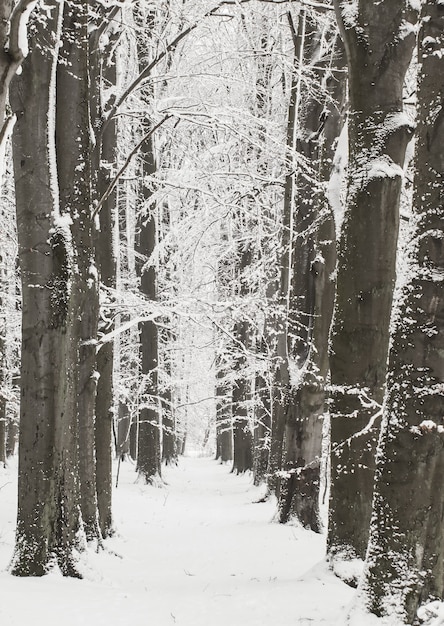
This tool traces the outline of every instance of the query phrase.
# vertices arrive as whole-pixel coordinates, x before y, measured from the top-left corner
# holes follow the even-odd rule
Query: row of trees
[[[64,575],[77,575],[76,554],[86,540],[101,542],[111,531],[111,434],[118,456],[136,458],[139,477],[147,483],[161,482],[161,462],[175,462],[187,439],[205,446],[215,436],[216,456],[240,473],[249,470],[277,496],[279,521],[294,519],[318,533],[321,529],[319,510],[325,443],[330,437],[331,461],[328,555],[332,566],[367,558],[359,594],[360,604],[379,616],[395,612],[402,623],[413,623],[420,603],[443,596],[440,472],[442,460],[442,325],[440,320],[442,274],[442,61],[444,9],[438,0],[347,3],[304,1],[194,3],[171,0],[127,6],[73,0],[36,6],[29,27],[30,52],[14,36],[14,23],[24,25],[30,5],[21,1],[5,16],[12,26],[3,35],[3,49],[16,58],[8,101],[16,118],[12,139],[22,311],[18,526],[12,572],[21,575],[44,575],[55,558]],[[0,440],[12,431],[14,341],[10,319],[16,287],[2,277],[14,275],[14,256],[6,246],[0,262],[2,324],[0,328]],[[405,270],[393,305],[397,261],[408,240]],[[398,240],[400,205],[408,219],[407,235]],[[412,196],[403,183],[406,165],[413,171]],[[10,204],[3,202],[1,218],[11,231]],[[412,135],[417,139],[413,161],[404,163]],[[11,125],[5,109],[4,137]]]

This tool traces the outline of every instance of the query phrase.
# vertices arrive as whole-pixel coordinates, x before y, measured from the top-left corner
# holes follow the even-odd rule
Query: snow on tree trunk
[[[442,356],[444,352],[444,156],[444,6],[433,0],[424,3],[419,41],[419,58],[418,115],[413,204],[413,221],[406,276],[397,309],[394,315],[382,433],[378,451],[374,502],[367,565],[361,591],[361,598],[368,609],[377,615],[395,614],[403,623],[413,624],[419,604],[429,600],[444,599],[444,536],[442,530],[444,511],[444,493],[442,481],[444,469],[444,368]]]
[[[159,337],[157,325],[154,321],[139,322],[141,374],[144,380],[142,403],[139,407],[137,465],[139,475],[147,484],[161,480],[161,408],[159,400],[158,370],[159,362]],[[153,139],[151,135],[140,147],[140,180],[139,195],[141,202],[138,210],[136,230],[136,267],[140,283],[140,293],[149,307],[149,303],[157,300],[157,268],[152,258],[157,242],[157,205],[149,203],[153,192],[151,178],[157,170]],[[143,36],[145,32],[151,32],[154,28],[155,20],[150,8],[141,6],[134,8],[134,19],[140,31],[136,41],[139,67],[142,67],[153,51],[149,49],[152,40]],[[140,96],[148,103],[153,95],[152,87],[147,85]],[[147,124],[145,120],[142,124],[142,132],[144,132]]]
[[[117,197],[117,189],[108,192],[114,173],[114,166],[117,156],[117,124],[115,119],[109,120],[104,128],[104,107],[110,107],[110,101],[104,102],[104,90],[116,85],[117,77],[115,46],[119,31],[115,32],[109,23],[102,21],[97,24],[90,38],[90,96],[92,119],[96,142],[92,165],[97,170],[96,186],[97,184],[96,199],[99,201],[107,194],[98,216],[100,228],[96,234],[97,261],[102,285],[101,302],[101,313],[99,321],[99,333],[113,332],[115,326],[113,316],[109,314],[109,305],[112,300],[112,290],[116,290],[117,270],[116,254],[114,241]],[[103,537],[108,536],[112,529],[112,438],[114,414],[113,365],[114,361],[114,341],[108,341],[101,346],[97,355],[97,364],[98,380],[95,407],[95,448],[97,501],[100,529]],[[106,23],[108,44],[103,47],[101,38]]]
[[[292,352],[299,374],[292,393],[291,406],[287,414],[285,439],[286,445],[284,469],[288,477],[283,479],[279,503],[280,521],[285,522],[295,516],[303,526],[318,532],[320,528],[319,505],[320,465],[322,443],[323,417],[325,410],[325,383],[329,368],[327,346],[335,293],[334,273],[336,258],[336,243],[334,217],[326,195],[327,182],[330,177],[334,151],[342,127],[345,86],[344,56],[337,33],[330,23],[329,50],[321,49],[326,37],[324,26],[311,19],[308,23],[307,45],[305,65],[311,79],[309,85],[305,86],[301,117],[301,126],[297,143],[298,152],[303,155],[308,172],[299,172],[295,202],[295,226],[296,236],[293,259],[294,273],[292,291],[293,313],[297,337]]]
[[[19,69],[28,52],[27,27],[29,17],[36,4],[36,0],[19,0],[15,3],[11,0],[0,0],[0,7],[0,181],[3,171],[3,164],[5,145],[12,129],[13,117],[7,113],[7,106],[8,94],[11,81]]]
[[[225,375],[222,358],[218,358],[216,362],[216,382],[217,380],[216,393],[217,400],[216,407],[216,460],[223,462],[231,461],[233,458],[233,442],[232,419],[232,409],[231,386],[223,385],[223,379]]]
[[[235,326],[234,336],[243,347],[243,351],[238,354],[235,360],[236,379],[233,384],[232,398],[233,408],[233,467],[232,471],[237,474],[253,469],[253,437],[250,420],[249,407],[251,396],[251,382],[246,371],[246,358],[245,354],[251,340],[251,330],[248,321],[238,321]],[[243,261],[242,268],[247,267],[249,261],[250,255],[248,250],[244,250],[242,254]]]
[[[266,481],[266,475],[268,466],[269,446],[269,442],[271,430],[271,397],[270,390],[267,379],[262,374],[257,374],[255,382],[255,418],[254,441],[254,453],[253,466],[254,484],[259,485]]]
[[[385,380],[390,316],[394,283],[402,168],[407,144],[412,133],[411,123],[403,111],[403,84],[414,46],[417,13],[412,4],[403,0],[393,0],[376,4],[368,1],[353,5],[335,0],[335,7],[346,50],[349,69],[349,151],[347,203],[339,246],[336,304],[331,335],[331,485],[328,542],[328,552],[333,561],[340,559],[364,558],[368,540],[374,473],[374,459]]]
[[[92,202],[90,115],[88,69],[89,60],[88,11],[82,0],[73,0],[64,4],[63,45],[57,71],[56,134],[57,164],[61,213],[70,218],[73,244],[75,271],[72,276],[69,310],[73,325],[74,342],[76,346],[76,401],[80,450],[79,463],[81,490],[81,510],[85,532],[88,540],[99,538],[96,484],[94,427],[95,415],[95,401],[97,385],[96,359],[99,306],[99,282],[94,241],[95,231]]]
[[[144,321],[139,324],[140,336],[141,375],[145,378],[144,393],[142,404],[139,413],[137,467],[139,474],[147,484],[160,479],[161,471],[160,410],[158,396],[158,330],[155,321]],[[138,270],[140,278],[140,291],[146,299],[148,303],[157,299],[157,282],[156,269],[150,257],[154,251],[157,240],[156,217],[152,208],[148,208],[148,201],[151,195],[151,191],[146,182],[149,176],[157,170],[154,155],[154,147],[150,137],[141,149],[142,174],[141,178],[142,196],[147,206],[139,214],[136,250]]]
[[[63,575],[76,575],[75,556],[81,525],[78,471],[77,422],[74,392],[75,388],[76,342],[70,308],[71,282],[75,272],[68,218],[60,215],[58,204],[55,156],[55,70],[60,32],[59,3],[54,3],[49,17],[39,19],[33,24],[32,51],[24,63],[22,75],[16,78],[11,89],[11,104],[17,120],[13,135],[13,149],[16,186],[17,219],[22,288],[22,331],[18,511],[15,549],[11,573],[18,575],[44,575],[55,557]]]
[[[285,425],[291,401],[291,392],[289,354],[291,350],[290,334],[292,330],[290,312],[293,252],[294,205],[296,162],[296,136],[301,94],[302,78],[302,64],[306,14],[303,8],[299,15],[298,25],[296,30],[289,12],[288,17],[293,34],[294,48],[294,68],[292,72],[286,134],[287,172],[285,179],[284,199],[282,221],[280,272],[277,294],[279,309],[275,323],[275,366],[273,375],[271,409],[272,422],[271,427],[270,450],[267,473],[269,490],[279,496],[280,484],[279,473],[282,467],[284,445]]]
[[[6,369],[7,365],[6,360],[6,320],[7,310],[4,296],[7,292],[5,281],[5,275],[6,273],[4,265],[5,261],[0,251],[0,464],[6,464],[6,426],[7,422],[6,407],[6,382]]]
[[[172,368],[172,347],[174,344],[175,334],[169,329],[163,333],[163,359],[162,363],[163,367],[164,380],[161,391],[162,425],[162,462],[168,465],[172,464],[177,465],[178,459],[178,452],[176,432],[176,422],[175,409],[173,401],[173,393],[171,380]],[[168,324],[172,324],[171,318]]]

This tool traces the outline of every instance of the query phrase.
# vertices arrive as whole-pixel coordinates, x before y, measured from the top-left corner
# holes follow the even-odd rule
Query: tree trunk
[[[335,294],[336,241],[334,216],[326,195],[326,184],[330,177],[335,148],[343,122],[345,86],[345,57],[338,36],[330,30],[330,54],[319,52],[320,37],[326,35],[319,30],[319,24],[309,21],[306,39],[310,48],[305,53],[307,70],[314,74],[315,92],[324,92],[325,101],[304,92],[304,103],[301,113],[301,128],[297,144],[299,154],[303,156],[312,176],[298,175],[295,203],[295,220],[296,242],[294,248],[292,298],[298,339],[294,343],[292,354],[301,376],[292,393],[291,407],[287,414],[285,438],[286,446],[284,468],[288,478],[283,479],[279,504],[280,521],[284,523],[295,516],[302,525],[317,532],[321,530],[319,511],[319,494],[323,420],[325,409],[325,385],[329,367],[327,347]]]
[[[296,162],[296,135],[300,104],[301,90],[301,69],[303,65],[303,45],[305,34],[305,9],[301,9],[297,29],[293,23],[291,13],[287,14],[294,44],[293,57],[294,69],[292,73],[286,135],[287,173],[285,179],[284,200],[282,222],[280,276],[277,295],[280,309],[278,313],[274,330],[276,337],[274,381],[272,391],[272,406],[271,411],[272,419],[270,449],[268,468],[268,489],[279,497],[280,487],[280,473],[283,461],[285,426],[291,398],[289,353],[291,349],[290,333],[294,330],[291,326],[291,291],[293,252],[295,182]]]
[[[103,291],[103,302],[99,324],[99,333],[108,333],[114,331],[114,319],[109,313],[108,306],[113,298],[111,291],[116,289],[117,267],[114,240],[114,234],[117,206],[117,188],[109,194],[108,189],[113,179],[117,153],[117,124],[115,119],[109,120],[102,132],[101,127],[104,119],[103,90],[117,84],[116,59],[112,49],[116,46],[112,31],[108,45],[102,50],[100,23],[90,39],[91,47],[90,79],[93,126],[95,130],[96,144],[94,152],[93,166],[97,171],[97,188],[96,199],[99,201],[107,194],[98,216],[100,227],[96,237],[97,259]],[[114,341],[109,341],[102,345],[97,354],[97,364],[98,380],[95,407],[95,447],[97,500],[100,529],[103,537],[110,536],[112,529],[112,435],[114,415],[113,373],[114,355]],[[111,103],[105,102],[108,109]],[[109,23],[108,28],[113,31]]]
[[[442,530],[444,511],[444,492],[442,482],[444,467],[444,427],[443,410],[444,369],[442,356],[444,349],[444,151],[444,59],[442,53],[444,42],[444,6],[430,0],[423,4],[419,48],[418,116],[413,203],[413,232],[409,241],[407,279],[402,288],[398,308],[394,317],[395,326],[391,344],[382,433],[378,451],[374,504],[366,571],[361,591],[366,607],[379,616],[394,615],[405,624],[414,624],[418,606],[428,600],[442,600],[444,595],[444,536]]]
[[[63,575],[76,575],[74,550],[79,547],[79,533],[81,526],[78,472],[77,421],[74,398],[75,337],[73,333],[70,284],[74,273],[71,240],[68,223],[60,214],[57,199],[54,134],[55,70],[60,32],[59,4],[54,2],[50,16],[44,24],[42,18],[33,25],[33,47],[11,92],[11,104],[17,118],[13,136],[14,169],[15,173],[19,254],[22,284],[22,333],[18,513],[15,549],[11,573],[18,575],[44,575],[48,569],[55,556]]]
[[[92,214],[91,179],[90,95],[88,75],[89,53],[88,24],[88,12],[82,0],[72,0],[64,5],[64,42],[57,71],[56,134],[57,164],[61,215],[70,216],[76,271],[72,278],[70,305],[70,313],[74,322],[74,332],[77,351],[76,374],[76,402],[78,419],[80,456],[81,510],[85,532],[88,540],[99,538],[96,484],[94,426],[95,414],[95,401],[97,384],[96,359],[99,306],[99,279],[96,265],[94,240],[95,230]]]
[[[144,321],[139,324],[140,334],[141,374],[146,380],[143,403],[139,414],[137,467],[139,474],[146,483],[156,482],[161,476],[160,421],[158,395],[158,332],[157,325],[152,321]],[[148,302],[156,300],[157,295],[156,280],[156,269],[149,260],[153,252],[157,241],[155,215],[146,209],[139,215],[136,250],[138,257],[138,271],[140,278],[140,291]],[[151,191],[144,181],[156,171],[156,167],[151,137],[144,145],[141,151],[142,171],[142,196],[148,205]]]
[[[238,378],[233,387],[233,408],[234,412],[233,419],[233,466],[232,471],[237,474],[240,474],[253,469],[253,437],[249,417],[249,413],[247,403],[251,390],[251,383],[243,376]]]
[[[6,458],[10,458],[15,454],[18,441],[18,417],[12,416],[7,417],[6,438]]]
[[[3,257],[0,252],[0,464],[6,465],[6,427],[7,423],[6,406],[6,355],[6,318],[7,312],[3,295],[6,291],[6,287],[4,279]]]
[[[224,374],[221,364],[220,359],[218,359],[216,377],[217,382],[216,393],[217,400],[216,407],[216,459],[223,463],[233,460],[233,441],[232,418],[232,403],[231,392],[228,391],[222,381]]]
[[[249,406],[251,399],[251,382],[246,371],[247,359],[246,354],[251,342],[251,330],[249,321],[242,320],[235,323],[234,335],[238,344],[238,353],[235,360],[236,379],[233,385],[232,397],[233,407],[233,466],[232,471],[237,474],[253,469],[253,437],[249,413]],[[251,264],[251,250],[248,242],[240,253],[240,259],[238,269],[240,295],[248,295],[248,289],[242,272]]]
[[[4,397],[0,393],[0,464],[6,465],[6,401]]]
[[[390,315],[394,282],[402,169],[406,147],[412,133],[412,126],[403,112],[403,83],[411,58],[415,35],[411,24],[417,22],[414,8],[407,9],[405,0],[394,0],[380,4],[370,2],[360,3],[357,15],[352,19],[340,0],[335,0],[335,7],[345,45],[349,69],[349,151],[347,204],[339,247],[336,304],[331,336],[331,483],[328,544],[329,558],[364,558],[368,540],[374,473],[374,459],[386,371]]]
[[[254,452],[253,468],[254,482],[256,486],[266,482],[266,477],[268,465],[270,435],[271,431],[271,405],[270,390],[266,379],[260,374],[256,376],[255,387],[255,393],[256,397],[255,406]]]
[[[177,464],[178,460],[176,430],[176,423],[171,384],[171,357],[169,350],[173,341],[173,333],[166,331],[164,340],[166,345],[164,349],[164,358],[163,363],[165,378],[164,386],[161,392],[162,420],[162,460],[166,465]]]

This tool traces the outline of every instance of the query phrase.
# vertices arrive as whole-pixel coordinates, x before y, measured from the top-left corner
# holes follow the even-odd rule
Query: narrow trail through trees
[[[164,473],[165,487],[159,488],[137,484],[134,465],[124,463],[120,470],[119,487],[113,491],[117,534],[106,542],[106,550],[96,554],[92,549],[87,552],[87,565],[82,566],[84,581],[65,579],[55,572],[40,579],[21,579],[10,576],[5,571],[13,546],[13,533],[4,516],[6,509],[13,508],[13,483],[1,491],[0,498],[11,498],[11,507],[0,504],[0,530],[3,542],[0,546],[0,586],[10,600],[7,608],[0,608],[0,621],[11,626],[21,626],[32,618],[35,626],[94,624],[171,626],[175,624],[183,626],[297,626],[340,623],[340,612],[350,599],[352,591],[327,571],[322,561],[325,550],[325,537],[294,526],[272,523],[276,502],[256,503],[263,493],[263,488],[254,487],[250,475],[237,476],[230,473],[230,466],[219,464],[209,458],[181,458],[178,467],[167,467]],[[26,604],[17,600],[27,597]]]

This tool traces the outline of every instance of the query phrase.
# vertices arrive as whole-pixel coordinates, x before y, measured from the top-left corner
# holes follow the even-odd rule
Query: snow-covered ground
[[[272,523],[275,507],[273,502],[256,503],[264,489],[252,487],[251,476],[235,476],[230,473],[230,468],[205,458],[181,458],[179,467],[165,470],[164,477],[167,483],[164,488],[148,487],[135,483],[134,465],[121,465],[119,485],[114,492],[114,511],[117,535],[106,542],[106,550],[97,553],[90,549],[83,563],[84,580],[65,579],[57,571],[40,579],[20,579],[7,574],[7,567],[13,550],[15,517],[16,469],[14,463],[0,471],[0,624],[7,626],[78,626],[82,625],[169,626],[344,626],[345,610],[354,592],[331,574],[323,562],[325,538],[297,527]]]

